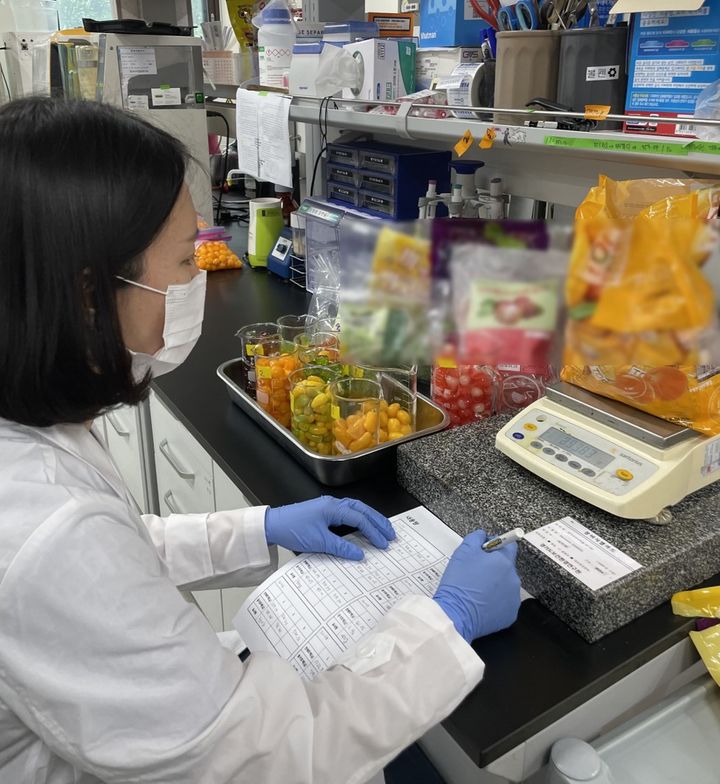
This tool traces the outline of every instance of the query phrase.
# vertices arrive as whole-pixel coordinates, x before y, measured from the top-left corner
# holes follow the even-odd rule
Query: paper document
[[[293,151],[290,139],[289,120],[289,113],[292,97],[274,93],[260,92],[238,89],[236,105],[236,133],[238,144],[238,166],[244,172],[257,179],[288,187],[293,187],[292,176]]]
[[[592,590],[595,591],[641,568],[642,565],[584,526],[572,517],[566,517],[525,534],[524,541],[534,546]]]
[[[331,666],[348,647],[373,628],[401,597],[410,593],[433,595],[449,558],[462,539],[423,506],[391,518],[398,537],[384,550],[376,549],[356,533],[347,537],[365,550],[365,560],[356,562],[318,554],[304,554],[287,563],[251,594],[233,620],[233,624],[252,651],[273,651],[289,661],[301,676],[310,679]]]
[[[157,75],[156,55],[154,47],[148,46],[140,46],[138,47],[118,47],[122,97],[125,102],[128,95],[128,84],[130,79],[135,76],[144,75]]]

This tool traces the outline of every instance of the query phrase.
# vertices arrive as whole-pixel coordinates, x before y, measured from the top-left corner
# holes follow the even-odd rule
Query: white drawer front
[[[105,430],[108,449],[119,471],[136,503],[142,512],[148,512],[143,479],[143,465],[140,438],[140,432],[137,421],[137,413],[135,408],[125,406],[105,414]]]
[[[187,430],[164,406],[153,394],[151,398],[151,415],[158,488],[161,514],[178,513],[206,513],[215,511],[212,461],[209,456],[196,440]]]

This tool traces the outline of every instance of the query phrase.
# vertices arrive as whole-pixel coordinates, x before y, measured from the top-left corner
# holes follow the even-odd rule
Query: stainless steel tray
[[[226,385],[230,399],[258,424],[317,479],[325,485],[336,486],[351,483],[383,470],[396,472],[396,445],[445,429],[450,422],[446,412],[423,395],[417,394],[417,431],[412,434],[352,455],[340,456],[321,456],[310,451],[285,428],[263,410],[245,389],[244,367],[241,359],[233,359],[218,366],[217,375]]]

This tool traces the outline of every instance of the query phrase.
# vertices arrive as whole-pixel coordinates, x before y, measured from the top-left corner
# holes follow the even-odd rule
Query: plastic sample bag
[[[566,326],[563,380],[708,435],[720,434],[720,332],[717,324],[715,294],[702,269],[717,243],[716,223],[706,218],[716,216],[720,188],[688,181],[664,180],[617,182],[601,177],[599,187],[592,189],[577,211],[576,231],[565,292],[568,321]]]
[[[720,586],[714,586],[709,588],[677,593],[672,598],[672,609],[674,614],[686,617],[707,618],[716,619],[720,618]],[[720,625],[711,625],[696,631],[691,631],[690,636],[710,674],[718,686],[720,686]]]

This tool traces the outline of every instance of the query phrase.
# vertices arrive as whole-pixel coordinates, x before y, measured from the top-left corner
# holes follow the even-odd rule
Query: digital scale
[[[561,382],[546,388],[546,395],[523,410],[501,429],[496,437],[496,447],[507,456],[552,484],[595,506],[621,518],[645,520],[664,525],[672,520],[671,507],[693,492],[720,479],[720,436],[708,437],[566,383]]]

